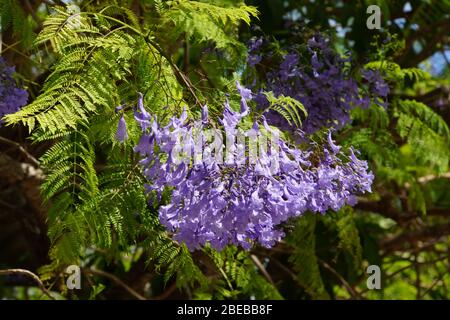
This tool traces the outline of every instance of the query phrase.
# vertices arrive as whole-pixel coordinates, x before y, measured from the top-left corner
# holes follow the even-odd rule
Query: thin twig
[[[418,300],[424,299],[425,297],[438,283],[443,282],[443,278],[447,275],[444,271],[444,273],[439,273],[439,277],[433,281],[433,282],[430,287],[425,290],[418,298]]]
[[[38,276],[32,272],[28,270],[22,269],[6,269],[4,270],[0,270],[0,275],[5,275],[18,274],[27,276],[31,278],[37,283],[40,290],[48,297],[53,300],[55,300],[55,299],[45,287],[44,285]]]
[[[147,39],[147,43],[149,44],[159,52],[159,54],[165,58],[171,66],[178,77],[182,80],[192,96],[195,100],[197,105],[202,106],[202,104],[200,100],[195,93],[194,87],[190,80],[189,79],[178,67],[171,59],[163,50],[158,43],[155,42],[149,39]]]
[[[13,146],[17,148],[25,157],[37,167],[39,167],[39,161],[35,158],[20,144],[12,140],[0,136],[0,141]]]
[[[280,269],[290,276],[291,276],[292,279],[297,282],[299,281],[297,275],[292,272],[289,268],[284,265],[279,261],[273,257],[271,255],[270,259],[271,259],[270,261],[277,265]]]
[[[270,275],[267,271],[266,269],[257,256],[253,254],[251,254],[250,257],[251,259],[261,272],[268,281],[273,285],[275,285]]]
[[[423,176],[418,178],[418,182],[423,184],[427,183],[436,179],[445,178],[450,178],[450,172],[447,172],[440,175],[429,175]]]
[[[398,274],[403,272],[404,271],[413,267],[417,264],[422,266],[423,265],[433,264],[441,261],[446,259],[446,256],[445,256],[434,259],[429,261],[421,262],[408,261],[410,262],[410,264],[397,270],[391,274],[384,276],[384,281],[388,280],[392,278]],[[361,296],[362,295],[364,294],[371,289],[367,288],[360,292]]]
[[[322,264],[322,266],[335,276],[343,285],[347,290],[350,294],[353,299],[359,299],[360,297],[359,295],[345,279],[334,269],[328,264],[324,261],[320,259],[317,260]]]
[[[96,275],[104,277],[109,279],[124,289],[134,297],[139,300],[146,300],[148,299],[137,292],[121,280],[116,276],[107,272],[101,270],[90,268],[86,268],[88,269],[83,269],[84,272],[88,274]]]
[[[421,266],[430,264],[434,264],[438,262],[442,261],[446,259],[446,256],[442,256],[442,257],[437,258],[429,261],[419,262],[410,261],[410,264],[397,270],[391,274],[387,275],[386,275],[385,279],[389,279],[402,272],[417,265],[421,265]]]
[[[177,289],[176,282],[174,282],[168,289],[161,294],[159,295],[154,297],[153,299],[158,300],[162,300],[166,299]]]

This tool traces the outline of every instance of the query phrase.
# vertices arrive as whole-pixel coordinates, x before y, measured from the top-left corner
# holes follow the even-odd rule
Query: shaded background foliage
[[[2,57],[17,69],[17,78],[29,92],[29,110],[7,120],[20,125],[0,127],[0,269],[23,268],[39,274],[47,287],[60,297],[103,299],[225,298],[344,299],[448,299],[450,251],[449,154],[450,88],[449,77],[450,1],[250,1],[245,4],[257,6],[259,14],[239,1],[223,0],[168,3],[164,1],[78,1],[81,11],[93,13],[80,21],[87,26],[84,34],[57,32],[68,18],[63,1],[1,0]],[[245,74],[246,44],[254,35],[279,41],[278,50],[294,42],[305,43],[316,30],[327,33],[341,53],[352,52],[352,66],[356,69],[367,64],[382,71],[390,86],[389,107],[352,110],[352,124],[343,128],[335,137],[341,145],[354,145],[369,162],[375,176],[374,193],[361,199],[358,204],[323,216],[309,214],[286,225],[288,237],[271,249],[256,247],[248,253],[232,246],[219,253],[209,248],[191,253],[171,240],[157,221],[156,209],[147,206],[138,169],[129,158],[131,143],[123,147],[113,141],[118,118],[113,109],[124,101],[129,110],[135,103],[137,90],[145,93],[146,107],[163,118],[181,112],[181,104],[188,102],[190,116],[200,114],[199,104],[209,102],[211,115],[219,115],[225,92],[232,92],[236,72]],[[0,295],[6,298],[33,299],[45,297],[28,277],[10,274],[1,278]],[[64,268],[69,264],[81,264],[83,275],[82,291],[71,291],[65,288]],[[382,290],[367,290],[365,268],[373,263],[382,268]],[[376,3],[382,8],[382,31],[365,28],[367,6]],[[274,66],[264,60],[257,68],[261,72]],[[46,111],[64,108],[65,118]],[[51,20],[46,20],[56,4],[61,6]],[[137,127],[130,126],[131,141],[137,134]],[[231,104],[239,102],[232,95]],[[39,123],[41,128],[29,133]],[[88,90],[79,90],[79,83]],[[89,116],[89,122],[79,121]]]

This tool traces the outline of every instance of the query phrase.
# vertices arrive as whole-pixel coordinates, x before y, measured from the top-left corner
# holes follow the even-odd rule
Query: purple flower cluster
[[[295,50],[291,48],[288,54],[284,55],[278,67],[271,71],[264,74],[265,91],[272,91],[275,96],[283,95],[292,97],[301,102],[308,112],[308,117],[303,121],[302,129],[306,134],[311,134],[324,127],[341,129],[350,120],[349,111],[357,106],[365,108],[369,106],[371,101],[385,107],[389,89],[378,72],[370,70],[363,70],[362,74],[368,83],[366,92],[359,88],[356,81],[351,77],[349,69],[346,65],[347,59],[342,58],[330,47],[329,40],[317,33],[313,38],[308,41],[306,50],[300,54]],[[260,62],[262,55],[259,51],[263,49],[261,39],[252,39],[249,48],[248,65],[253,66]],[[281,115],[273,111],[269,111],[267,115],[270,124],[279,125],[286,128],[286,123],[281,119]],[[262,88],[256,101],[260,107],[266,109],[268,105],[268,101],[262,93]],[[271,58],[271,67],[275,61],[272,53]]]
[[[365,161],[358,160],[351,149],[349,157],[345,156],[340,147],[335,145],[329,133],[327,145],[322,148],[312,144],[310,150],[303,151],[289,145],[278,136],[276,130],[267,123],[264,117],[246,133],[246,137],[273,136],[266,148],[261,148],[255,161],[249,161],[250,153],[246,143],[235,138],[240,129],[240,123],[249,112],[247,102],[252,96],[251,91],[238,85],[238,90],[241,96],[241,112],[234,111],[225,103],[220,132],[227,144],[228,152],[225,161],[219,161],[207,151],[210,156],[198,161],[194,158],[175,159],[174,154],[186,153],[195,155],[195,150],[210,150],[202,131],[212,126],[206,105],[202,111],[202,119],[197,121],[189,120],[185,111],[180,117],[173,117],[168,125],[161,127],[157,120],[144,109],[141,95],[135,117],[142,130],[143,134],[135,150],[142,158],[140,162],[147,181],[146,190],[160,201],[164,191],[171,191],[170,202],[159,209],[159,221],[172,233],[175,240],[185,243],[191,251],[208,243],[218,251],[228,244],[240,245],[247,250],[257,243],[265,247],[271,247],[284,236],[279,224],[291,218],[300,216],[307,211],[325,213],[327,209],[337,210],[346,204],[355,205],[357,193],[370,192],[373,175],[369,172]]]
[[[379,72],[374,70],[368,69],[363,69],[362,74],[363,78],[367,80],[369,85],[369,90],[373,93],[372,96],[376,104],[377,104],[386,108],[387,107],[387,103],[386,99],[389,93],[389,86],[384,80]]]
[[[263,39],[255,37],[250,40],[248,48],[248,52],[249,52],[247,59],[247,63],[252,67],[261,62],[262,58],[261,54],[259,53],[259,49],[260,49],[263,43]]]
[[[15,71],[14,67],[7,66],[3,58],[4,57],[0,57],[0,124],[1,126],[3,116],[9,114],[13,113],[17,111],[23,106],[27,103],[28,95],[27,91],[23,89],[17,87],[16,83],[13,78],[13,75]]]

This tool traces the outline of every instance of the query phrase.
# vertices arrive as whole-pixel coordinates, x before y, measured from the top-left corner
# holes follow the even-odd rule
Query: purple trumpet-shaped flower
[[[208,122],[208,110],[207,105],[204,105],[202,108],[201,116],[203,124],[207,124]]]
[[[226,102],[221,122],[223,127],[221,133],[229,144],[226,149],[234,155],[224,162],[210,156],[205,161],[177,160],[180,153],[195,155],[198,150],[205,152],[210,149],[205,131],[208,127],[207,106],[203,108],[201,121],[186,121],[186,114],[172,118],[168,125],[160,127],[153,118],[151,126],[147,126],[153,117],[143,114],[138,123],[146,127],[140,141],[134,150],[142,156],[140,163],[147,181],[146,190],[160,200],[164,191],[171,190],[170,202],[159,207],[159,220],[172,234],[175,240],[186,244],[190,250],[199,249],[207,243],[219,250],[230,244],[239,245],[248,250],[256,243],[269,248],[284,236],[280,224],[291,218],[300,216],[307,211],[324,213],[328,210],[337,210],[346,204],[355,204],[357,194],[369,191],[374,176],[367,170],[367,162],[357,159],[352,150],[350,160],[345,161],[340,147],[334,144],[329,135],[328,145],[317,155],[311,150],[304,151],[290,145],[279,137],[276,130],[269,126],[263,117],[262,125],[256,122],[246,136],[265,142],[257,145],[257,157],[249,161],[252,154],[251,147],[238,139],[228,139],[239,134],[239,124],[248,111],[234,112]],[[240,85],[238,90],[245,101],[253,95]],[[197,132],[195,139],[192,132]]]
[[[118,123],[118,127],[116,132],[115,137],[119,142],[124,143],[124,142],[128,137],[126,125],[126,123],[123,113]]]
[[[138,107],[139,111],[135,110],[134,113],[134,117],[135,119],[141,127],[144,132],[150,127],[151,119],[152,119],[150,114],[145,110],[143,100],[143,94],[139,92],[138,93],[139,96],[138,101]]]
[[[331,129],[328,133],[328,143],[333,153],[336,154],[340,151],[340,147],[334,144],[333,139],[332,141],[331,131]]]

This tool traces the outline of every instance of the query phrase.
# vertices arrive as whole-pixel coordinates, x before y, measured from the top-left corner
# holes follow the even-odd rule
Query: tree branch
[[[23,146],[16,142],[1,136],[0,137],[0,142],[2,142],[11,145],[15,147],[31,162],[37,167],[39,167],[39,161],[30,154]]]
[[[450,223],[446,224],[426,227],[421,229],[412,231],[407,233],[403,233],[397,236],[381,241],[380,246],[387,253],[402,249],[405,243],[413,244],[419,241],[424,241],[430,239],[437,239],[443,236],[450,234]]]
[[[100,270],[92,268],[86,268],[82,270],[88,274],[96,275],[104,277],[109,279],[124,289],[131,295],[137,299],[140,300],[147,300],[147,298],[143,296],[130,287],[116,276],[107,272]]]
[[[27,276],[31,278],[37,283],[40,290],[48,297],[53,300],[55,300],[55,299],[45,287],[44,285],[38,276],[30,271],[23,269],[7,269],[3,270],[0,270],[0,275],[9,275],[13,274],[16,275],[18,274]]]
[[[251,259],[264,276],[271,284],[275,286],[275,285],[270,275],[267,271],[266,269],[257,256],[253,254],[251,254],[250,257]]]
[[[333,268],[327,263],[324,261],[320,259],[318,259],[319,263],[327,270],[331,273],[339,280],[349,293],[353,299],[360,299],[360,296],[346,280]]]
[[[173,69],[177,77],[183,82],[190,93],[194,99],[197,105],[201,106],[203,105],[200,100],[195,93],[194,87],[190,80],[178,67],[164,51],[159,44],[149,39],[147,39],[147,43],[149,44],[158,51],[158,53],[166,59]]]

